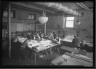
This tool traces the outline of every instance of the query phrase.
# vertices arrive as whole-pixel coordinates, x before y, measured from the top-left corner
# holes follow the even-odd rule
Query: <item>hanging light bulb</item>
[[[77,24],[80,25],[81,23],[79,20],[79,14],[78,17]]]
[[[44,11],[43,10],[43,15],[39,17],[38,18],[39,22],[42,24],[46,23],[48,21],[48,17],[46,16]]]

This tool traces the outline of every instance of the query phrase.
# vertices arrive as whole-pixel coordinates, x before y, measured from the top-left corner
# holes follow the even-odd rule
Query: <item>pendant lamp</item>
[[[48,20],[48,17],[46,16],[44,11],[43,10],[43,15],[39,17],[38,18],[38,19],[41,24],[45,24]]]

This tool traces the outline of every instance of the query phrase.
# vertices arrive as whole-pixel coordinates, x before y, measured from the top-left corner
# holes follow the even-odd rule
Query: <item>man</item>
[[[54,39],[53,33],[50,33],[49,35],[49,39],[51,40],[55,40]]]
[[[92,48],[87,45],[85,41],[86,40],[82,40],[82,42],[80,44],[80,49],[82,50],[86,50],[88,52],[92,51]]]
[[[76,36],[74,36],[74,38],[72,42],[72,43],[76,48],[80,48],[80,41],[78,37]]]
[[[40,39],[40,37],[38,33],[34,35],[34,39],[36,40]]]
[[[53,32],[53,38],[55,39],[57,35],[55,34],[57,33]]]
[[[57,35],[56,38],[53,40],[60,44],[61,42],[61,40]]]

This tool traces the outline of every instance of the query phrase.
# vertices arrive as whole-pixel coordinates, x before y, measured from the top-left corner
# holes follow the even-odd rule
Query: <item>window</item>
[[[5,10],[3,13],[3,17],[8,17],[8,10]],[[15,18],[15,10],[11,10],[11,17],[14,18]]]
[[[36,19],[36,15],[34,14],[29,13],[28,18],[29,19],[35,20]]]
[[[66,27],[71,28],[75,27],[74,26],[74,17],[66,17]]]

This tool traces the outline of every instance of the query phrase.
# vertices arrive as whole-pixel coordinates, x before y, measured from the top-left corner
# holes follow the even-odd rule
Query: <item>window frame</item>
[[[36,14],[30,13],[29,12],[28,17],[28,19],[31,20],[36,20]],[[30,19],[29,17],[30,15],[31,17]],[[32,19],[32,17],[33,17],[33,18]]]
[[[67,20],[67,16],[65,19],[65,26],[66,28],[74,28],[74,19],[72,20]],[[73,23],[73,27],[72,26],[70,27],[66,26],[67,25],[67,21],[72,21]]]
[[[11,10],[11,11],[10,15],[11,13],[11,18],[16,18],[16,11],[15,10]],[[3,15],[4,18],[7,18],[8,16],[8,10],[4,10]],[[4,15],[5,14],[7,15]]]

